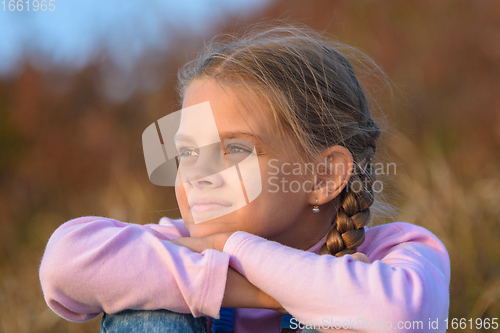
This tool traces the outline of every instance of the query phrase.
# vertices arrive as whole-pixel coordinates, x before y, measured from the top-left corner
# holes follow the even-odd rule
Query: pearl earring
[[[313,208],[313,212],[315,213],[319,213],[320,210],[318,206],[318,199],[316,199],[316,203],[314,207]]]

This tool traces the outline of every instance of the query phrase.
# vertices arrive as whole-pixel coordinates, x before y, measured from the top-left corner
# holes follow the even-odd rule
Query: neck
[[[331,228],[336,214],[337,208],[333,202],[320,206],[320,213],[314,213],[311,208],[301,214],[297,219],[296,223],[287,232],[272,236],[271,240],[276,241],[284,245],[306,251],[320,241],[328,232]]]

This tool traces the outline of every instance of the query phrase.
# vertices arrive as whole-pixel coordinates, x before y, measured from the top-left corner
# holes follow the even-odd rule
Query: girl
[[[169,331],[176,332],[205,332],[207,328],[224,332],[280,332],[297,329],[326,331],[332,329],[375,331],[381,329],[444,332],[449,303],[450,266],[446,249],[435,236],[423,228],[399,222],[367,229],[375,193],[373,187],[376,177],[372,163],[380,130],[373,121],[367,100],[350,64],[341,51],[349,48],[333,42],[306,27],[277,26],[220,44],[213,42],[180,72],[180,92],[183,103],[180,124],[173,140],[178,156],[176,195],[183,220],[162,218],[158,225],[136,225],[98,217],[82,217],[67,222],[57,229],[49,240],[40,269],[40,278],[45,298],[52,311],[69,320],[83,322],[104,312],[101,332]]]

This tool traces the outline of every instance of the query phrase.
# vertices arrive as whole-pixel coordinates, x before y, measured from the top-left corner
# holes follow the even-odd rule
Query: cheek
[[[302,210],[307,208],[309,194],[313,186],[311,179],[302,175],[286,174],[280,171],[276,174],[276,169],[264,168],[262,174],[262,192],[260,196],[260,200],[253,207],[257,206],[261,203],[266,210],[267,214],[277,221],[281,221],[284,219],[292,219],[301,214]],[[289,173],[289,169],[285,169],[285,173]]]
[[[261,169],[263,192],[268,192],[268,193],[274,201],[291,201],[294,205],[298,201],[305,200],[307,201],[308,194],[312,191],[314,186],[312,173],[310,171],[307,173],[297,167],[291,167],[291,162],[289,162],[283,166],[277,163],[273,164],[273,168],[267,166]]]
[[[184,187],[181,182],[181,185],[177,186],[175,186],[175,192],[178,204],[181,214],[185,220],[189,212],[189,206],[187,198]]]

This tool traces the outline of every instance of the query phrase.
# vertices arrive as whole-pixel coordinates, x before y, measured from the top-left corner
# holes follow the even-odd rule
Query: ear
[[[317,173],[315,176],[315,188],[309,195],[308,202],[312,205],[316,205],[316,199],[319,206],[332,200],[339,195],[347,184],[353,171],[353,159],[352,155],[348,149],[339,145],[328,147],[322,154],[322,161],[316,166]]]

